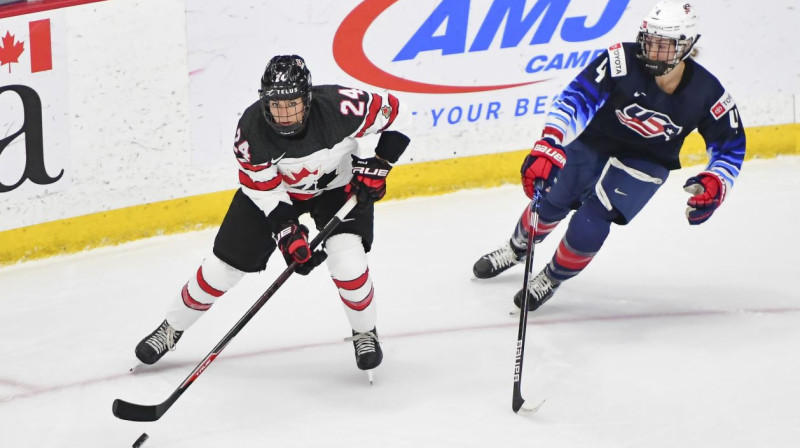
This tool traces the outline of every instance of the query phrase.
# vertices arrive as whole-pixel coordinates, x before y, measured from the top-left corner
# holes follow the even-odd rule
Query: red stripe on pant
[[[559,245],[555,255],[554,260],[557,264],[567,269],[572,270],[579,271],[585,268],[593,258],[593,255],[589,256],[585,256],[577,254],[569,249],[563,239]]]
[[[353,302],[346,299],[340,295],[341,300],[343,301],[346,306],[356,311],[362,311],[367,308],[370,304],[373,298],[374,294],[374,287],[372,287],[369,292],[366,298],[358,302]]]
[[[182,288],[181,294],[183,302],[188,308],[200,311],[206,311],[211,308],[211,304],[204,304],[199,302],[192,298],[188,290],[188,283]]]
[[[198,270],[196,275],[196,279],[201,289],[208,294],[214,297],[219,297],[223,295],[225,291],[222,291],[214,288],[207,283],[202,274],[202,265]]]
[[[333,279],[333,280],[338,289],[339,288],[347,290],[356,290],[364,286],[368,279],[369,273],[368,267],[365,272],[357,278],[352,280],[344,281]]]

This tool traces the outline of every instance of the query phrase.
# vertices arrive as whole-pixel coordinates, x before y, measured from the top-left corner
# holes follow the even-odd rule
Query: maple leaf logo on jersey
[[[319,169],[313,171],[309,171],[304,165],[300,171],[301,172],[293,173],[295,172],[290,172],[283,175],[284,182],[289,185],[296,185],[309,176],[318,174]]]
[[[11,63],[18,63],[18,59],[24,50],[24,46],[23,42],[15,42],[15,36],[11,35],[9,31],[7,31],[5,36],[0,39],[0,66],[7,64],[9,65],[9,73],[11,73]]]
[[[682,128],[673,123],[669,116],[664,114],[646,109],[634,103],[628,106],[622,111],[616,109],[616,115],[621,123],[645,138],[652,138],[662,136],[668,141],[682,132]]]
[[[387,120],[391,115],[392,111],[392,107],[388,105],[384,105],[381,109],[381,113]]]
[[[319,178],[316,183],[316,189],[321,190],[326,188],[338,175],[338,169],[331,172],[326,173]]]

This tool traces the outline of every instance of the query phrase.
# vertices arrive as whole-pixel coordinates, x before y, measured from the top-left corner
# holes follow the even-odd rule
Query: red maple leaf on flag
[[[15,42],[15,36],[11,35],[9,31],[7,31],[5,36],[0,39],[0,66],[7,64],[9,65],[9,73],[11,73],[11,63],[18,63],[18,59],[24,50],[24,42]]]

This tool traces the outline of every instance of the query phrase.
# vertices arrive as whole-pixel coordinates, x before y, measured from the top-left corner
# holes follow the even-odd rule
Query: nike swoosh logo
[[[284,152],[283,154],[276,159],[272,159],[271,162],[272,165],[274,165],[278,163],[278,162],[284,158],[285,154]]]
[[[626,196],[627,196],[627,194],[621,191],[617,188],[615,188],[614,192],[621,195]]]
[[[634,97],[645,96],[646,96],[646,93],[642,92],[635,92],[634,95]]]

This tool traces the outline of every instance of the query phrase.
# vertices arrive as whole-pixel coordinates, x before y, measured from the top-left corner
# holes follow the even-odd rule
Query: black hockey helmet
[[[267,65],[261,80],[261,87],[259,91],[263,114],[268,124],[279,134],[283,136],[292,136],[302,131],[309,117],[311,102],[312,78],[303,58],[296,55],[279,55],[272,58]],[[303,102],[303,117],[297,122],[288,125],[277,123],[270,110],[269,103],[275,101],[288,100],[299,99]]]

